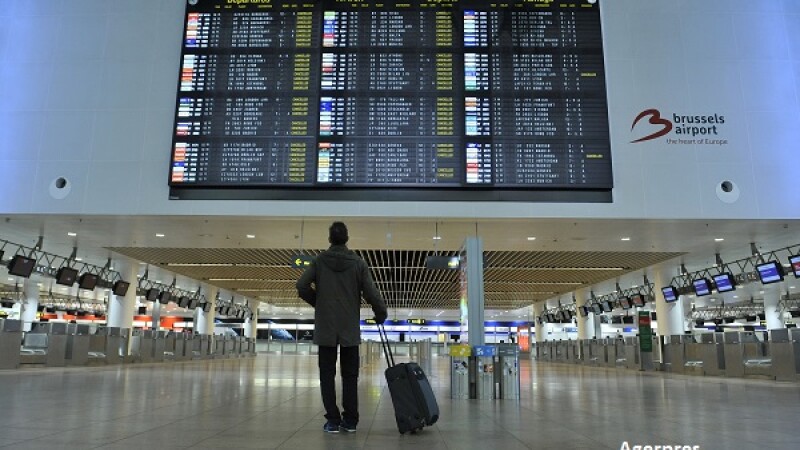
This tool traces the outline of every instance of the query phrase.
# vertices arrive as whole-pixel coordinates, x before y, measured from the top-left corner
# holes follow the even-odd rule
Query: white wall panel
[[[38,159],[39,145],[42,139],[42,127],[41,112],[0,112],[0,121],[3,125],[0,129],[0,163],[7,161],[17,160],[34,161]]]
[[[38,155],[41,160],[48,161],[89,161],[91,153],[91,138],[93,132],[96,113],[89,111],[46,111],[40,114],[42,121],[41,133],[42,137]]]
[[[14,127],[0,131],[0,171],[11,176],[18,193],[31,194],[2,197],[0,212],[152,214],[303,216],[515,217],[684,218],[800,218],[794,175],[800,159],[797,147],[800,137],[800,0],[602,0],[615,188],[613,204],[441,202],[256,202],[168,201],[167,177],[185,0],[110,1],[106,0],[26,0],[0,12],[9,24],[0,31],[0,119]],[[721,114],[727,118],[717,137],[730,140],[727,146],[671,145],[663,138],[634,145],[631,141],[645,134],[646,127],[630,131],[635,115],[648,108],[658,108],[667,119],[674,113],[690,115]],[[733,177],[741,191],[738,201],[726,204],[717,197],[715,188],[719,181]],[[64,175],[72,182],[72,192],[60,201],[49,196],[50,181]],[[775,189],[762,188],[770,182]]]

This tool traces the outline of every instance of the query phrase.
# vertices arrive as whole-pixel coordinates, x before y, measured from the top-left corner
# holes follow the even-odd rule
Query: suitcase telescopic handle
[[[387,362],[389,367],[395,367],[394,358],[391,349],[388,342],[388,336],[385,329],[383,324],[379,324],[378,329],[380,337],[381,342]]]

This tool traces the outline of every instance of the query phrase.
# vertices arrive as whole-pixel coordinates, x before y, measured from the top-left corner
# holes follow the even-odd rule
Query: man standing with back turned
[[[315,331],[313,340],[319,347],[320,387],[327,421],[322,429],[326,432],[336,433],[340,431],[355,432],[359,420],[357,387],[359,371],[360,309],[362,296],[372,307],[377,323],[382,324],[387,316],[387,308],[384,300],[375,285],[366,262],[345,246],[349,238],[347,228],[343,222],[334,222],[329,229],[329,249],[321,253],[305,271],[296,284],[298,296],[315,308]],[[337,345],[341,354],[342,399],[343,413],[337,406],[335,385]]]

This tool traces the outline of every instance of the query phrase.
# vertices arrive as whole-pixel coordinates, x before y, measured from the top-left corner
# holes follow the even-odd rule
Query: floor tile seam
[[[292,439],[300,433],[304,431],[307,426],[317,417],[318,417],[321,411],[318,411],[317,413],[310,417],[304,422],[302,426],[298,427],[295,432],[291,433],[288,437],[278,444],[278,445],[272,448],[276,449],[276,450],[281,448],[285,445]]]
[[[91,448],[98,448],[114,444],[125,440],[132,439],[138,436],[171,426],[177,421],[167,423],[126,437],[102,444],[100,446]],[[201,442],[219,435],[231,428],[237,426],[258,416],[258,413],[240,421],[235,424],[212,435],[182,447],[187,448],[197,445]],[[184,420],[198,415],[200,414],[195,414],[195,415],[186,417],[180,420]]]
[[[493,422],[497,425],[496,429],[504,434],[512,436],[516,441],[526,448],[532,448],[523,441],[512,431],[508,429],[502,425],[503,423],[501,419],[496,418],[496,416],[486,411],[481,411],[480,414],[485,417],[488,417]]]
[[[379,397],[373,412],[372,416],[372,420],[368,429],[366,433],[366,437],[365,442],[366,443],[372,431],[374,425],[378,416],[378,412],[380,408],[381,403],[384,401],[385,395],[387,391],[386,387],[381,386],[381,393]]]

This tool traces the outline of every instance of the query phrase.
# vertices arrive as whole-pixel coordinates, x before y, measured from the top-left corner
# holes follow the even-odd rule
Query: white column
[[[128,260],[121,262],[117,263],[115,269],[119,271],[124,281],[131,283],[127,292],[124,296],[117,296],[111,293],[109,297],[110,298],[107,315],[107,326],[114,327],[133,329],[133,318],[136,307],[136,293],[138,282],[138,263]]]
[[[485,305],[483,253],[483,242],[481,237],[467,237],[463,245],[466,251],[467,259],[466,263],[468,314],[468,341],[469,345],[485,345],[485,322],[484,313]]]
[[[656,307],[658,335],[662,336],[677,335],[684,335],[684,307],[683,303],[687,300],[686,296],[681,295],[678,300],[672,303],[666,303],[661,292],[661,288],[669,285],[673,278],[663,271],[658,271],[654,277],[654,289],[656,300]]]
[[[576,321],[578,332],[578,340],[591,339],[593,336],[593,324],[590,324],[592,315],[582,316],[579,308],[584,305],[586,300],[585,292],[581,291],[575,291],[576,307]]]
[[[38,283],[29,278],[24,280],[23,291],[23,295],[24,297],[21,312],[21,319],[23,322],[23,331],[30,331],[32,327],[32,323],[36,320],[37,310],[39,302],[39,290]]]
[[[781,294],[779,289],[775,287],[770,287],[765,289],[764,300],[764,310],[767,330],[786,328],[782,319],[779,304]]]
[[[205,312],[202,308],[197,308],[195,312],[195,332],[198,334],[214,335],[214,326],[216,302],[216,297],[218,292],[218,288],[214,286],[206,285],[204,290],[205,292],[206,301],[210,303],[211,307],[209,312]]]
[[[251,338],[255,339],[257,336],[258,312],[258,306],[260,302],[256,300],[248,300],[248,306],[253,313],[253,319],[245,318],[244,327],[244,336],[247,338]]]
[[[533,303],[534,318],[534,322],[535,326],[534,330],[535,334],[535,343],[541,343],[545,341],[545,332],[543,324],[540,323],[539,318],[544,310],[545,302]]]

